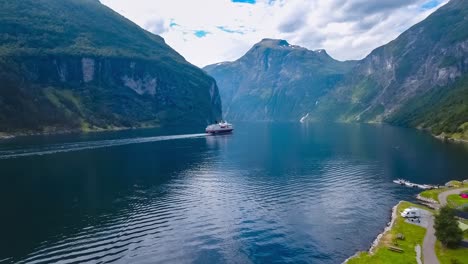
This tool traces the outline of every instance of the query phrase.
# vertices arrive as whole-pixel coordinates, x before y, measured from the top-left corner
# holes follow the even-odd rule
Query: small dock
[[[409,181],[401,179],[396,179],[398,180],[394,180],[393,182],[399,185],[403,185],[407,187],[413,188],[417,188],[425,190],[435,189],[439,188],[438,186],[425,184],[419,184],[413,183]]]

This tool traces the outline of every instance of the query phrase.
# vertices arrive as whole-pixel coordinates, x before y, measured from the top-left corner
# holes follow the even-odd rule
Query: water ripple
[[[204,140],[183,141],[134,147],[130,155],[118,154],[112,156],[113,150],[99,153],[91,151],[87,154],[92,163],[79,163],[96,166],[91,170],[81,170],[72,178],[73,171],[54,167],[54,159],[35,168],[51,167],[56,169],[46,170],[31,182],[31,186],[48,180],[54,188],[65,188],[61,196],[77,203],[77,209],[68,207],[70,203],[60,204],[53,208],[67,212],[78,219],[61,218],[47,226],[51,231],[36,234],[39,239],[21,251],[1,256],[4,263],[225,263],[315,263],[326,264],[339,263],[359,250],[365,250],[388,221],[391,206],[398,200],[412,197],[415,191],[392,184],[390,180],[397,177],[389,164],[399,162],[401,157],[389,161],[373,148],[362,150],[360,144],[336,143],[336,136],[325,143],[316,142],[318,137],[290,135],[283,131],[275,138],[287,138],[289,142],[282,144],[255,129],[246,135],[227,137],[208,137]],[[0,159],[55,153],[176,139],[205,137],[203,134],[110,140],[56,145],[18,150],[0,150]],[[67,164],[74,164],[76,155],[65,155],[60,160]],[[47,196],[41,190],[32,188],[36,196]],[[23,165],[6,159],[2,164]],[[110,155],[109,161],[100,159],[103,154]],[[54,174],[56,178],[48,177],[48,173]],[[406,176],[414,172],[408,169]]]
[[[0,150],[0,159],[7,159],[34,156],[50,155],[51,154],[71,152],[95,149],[129,145],[132,144],[138,144],[180,139],[197,138],[208,136],[205,134],[190,134],[188,135],[176,135],[166,136],[146,137],[122,139],[94,141],[48,145],[38,147],[28,148],[12,149]]]

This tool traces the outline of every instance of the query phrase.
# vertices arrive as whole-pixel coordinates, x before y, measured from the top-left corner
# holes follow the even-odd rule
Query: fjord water
[[[93,134],[74,136],[70,135],[22,138],[0,142],[0,263],[71,263],[75,262],[108,263],[339,263],[359,250],[367,250],[373,240],[389,220],[391,207],[401,199],[413,200],[417,191],[391,183],[394,178],[403,178],[419,183],[441,184],[451,179],[468,178],[468,147],[462,144],[444,143],[420,131],[386,126],[331,124],[238,124],[234,135],[204,136],[195,131],[184,136],[166,136],[186,134],[186,130],[166,130],[160,129]]]

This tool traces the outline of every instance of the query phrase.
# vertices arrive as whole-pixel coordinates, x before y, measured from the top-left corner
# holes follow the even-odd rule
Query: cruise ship
[[[234,130],[233,125],[225,121],[218,122],[220,123],[209,125],[206,129],[206,133],[213,134],[217,134],[230,133]]]

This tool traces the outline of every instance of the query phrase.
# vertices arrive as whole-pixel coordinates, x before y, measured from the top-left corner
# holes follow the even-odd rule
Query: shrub
[[[457,219],[455,217],[455,211],[451,208],[446,206],[440,209],[439,214],[435,216],[435,222],[434,227],[436,231],[435,234],[438,240],[446,247],[451,248],[455,248],[459,246],[463,238],[463,231],[459,228]]]

